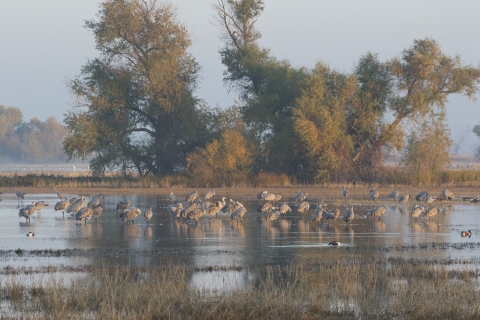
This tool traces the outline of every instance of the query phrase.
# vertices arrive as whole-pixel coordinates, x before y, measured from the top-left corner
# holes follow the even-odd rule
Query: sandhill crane
[[[448,198],[442,195],[441,196],[437,196],[435,200],[439,202],[442,202],[443,203],[448,201]]]
[[[281,206],[280,205],[279,212],[282,214],[286,214],[287,212],[291,212],[292,210],[292,209],[288,204],[284,202]]]
[[[56,203],[54,207],[55,211],[62,210],[62,214],[64,217],[64,213],[67,208],[71,205],[69,201],[67,200],[63,200],[61,201]]]
[[[125,200],[120,200],[116,207],[117,212],[120,211],[125,211],[130,206],[131,202],[132,201],[128,200],[124,199]]]
[[[242,207],[244,207],[244,205],[238,201],[237,201],[235,202],[234,203],[232,210],[231,208],[232,212],[233,212],[238,209]]]
[[[183,204],[181,203],[174,203],[176,204],[172,204],[167,207],[167,211],[171,214],[175,216],[178,210],[178,212],[181,212],[183,209]]]
[[[274,201],[276,196],[275,195],[274,193],[267,193],[264,197],[263,199],[267,201],[271,201],[272,202]]]
[[[448,190],[442,190],[442,191],[441,195],[449,200],[453,200],[455,198],[455,194],[452,192]]]
[[[416,200],[420,202],[424,202],[428,197],[428,192],[426,191],[422,191],[416,196]]]
[[[30,222],[30,219],[36,210],[34,203],[32,201],[32,205],[28,205],[20,209],[17,216],[26,218],[26,222]]]
[[[187,221],[188,220],[198,221],[199,219],[205,215],[204,205],[200,205],[202,206],[197,206],[195,209],[188,213],[189,214],[185,217]]]
[[[89,207],[93,207],[98,205],[102,203],[103,197],[103,195],[101,194],[97,196],[92,198],[90,201],[91,202],[88,202],[87,206]]]
[[[87,206],[82,208],[76,213],[75,217],[77,221],[79,221],[84,220],[84,221],[86,225],[87,220],[90,220],[92,216],[93,212],[92,208]]]
[[[67,199],[66,195],[61,192],[58,191],[55,187],[54,185],[53,188],[55,191],[58,197],[62,200],[67,200]]]
[[[383,204],[382,206],[378,206],[370,211],[370,215],[373,217],[374,217],[378,216],[380,220],[384,214],[386,213],[386,208]]]
[[[265,217],[265,220],[268,221],[273,221],[277,220],[280,215],[280,212],[278,210],[275,210],[268,212]]]
[[[430,204],[437,200],[437,197],[432,195],[429,195],[425,200],[426,203],[429,204]]]
[[[175,195],[171,190],[169,196],[169,201],[173,203],[174,202],[176,197],[175,196]]]
[[[378,199],[379,197],[379,193],[376,189],[375,186],[369,193],[369,197],[374,201]]]
[[[307,198],[308,194],[309,193],[299,192],[293,199],[294,202],[299,202],[303,201]]]
[[[148,209],[144,212],[144,216],[148,224],[150,221],[150,220],[153,216],[152,206],[150,204],[149,209]]]
[[[319,222],[322,218],[323,213],[326,212],[326,204],[320,205],[321,204],[317,204],[316,210],[312,216],[312,221],[316,221]]]
[[[410,196],[408,192],[406,192],[406,193],[399,197],[399,198],[398,202],[401,203],[407,203],[409,199]]]
[[[179,218],[179,217],[184,218],[186,218],[188,214],[200,206],[199,205],[198,203],[193,203],[187,206],[179,213],[177,209],[177,212],[176,217]]]
[[[141,214],[141,210],[135,207],[132,207],[127,209],[121,214],[122,221],[127,221],[127,224],[131,219],[132,223],[134,223],[134,219]]]
[[[348,194],[348,189],[347,191],[345,185],[342,192],[342,194],[345,200],[346,201]]]
[[[39,214],[41,212],[39,211],[45,207],[45,206],[49,206],[48,202],[47,204],[43,201],[39,201],[35,203],[35,207]]]
[[[21,198],[21,202],[23,202],[24,198],[24,196],[27,194],[22,192],[21,192],[14,187],[12,187],[15,192],[16,195],[18,200],[19,200],[19,203]]]
[[[236,204],[232,199],[230,199],[228,204],[224,205],[223,209],[222,207],[222,212],[224,213],[229,212],[227,213],[232,214],[234,210],[234,208]]]
[[[257,195],[257,199],[259,200],[264,199],[264,198],[267,194],[267,191],[263,191],[261,192]]]
[[[304,202],[299,203],[295,208],[296,213],[302,214],[308,211],[309,209],[309,203],[306,201],[302,201]]]
[[[242,206],[238,208],[231,214],[231,220],[232,220],[236,219],[238,224],[238,219],[243,220],[243,217],[246,212],[247,211],[245,207]]]
[[[424,207],[420,205],[416,205],[415,207],[409,214],[410,217],[417,218],[420,216],[425,209]]]
[[[388,198],[392,198],[395,199],[399,197],[400,193],[400,192],[396,190],[397,191],[392,191],[388,196]]]
[[[267,202],[262,205],[261,205],[257,208],[257,212],[259,212],[263,213],[268,212],[271,208],[272,210],[272,204],[269,202]]]
[[[220,207],[220,210],[224,209],[223,208],[226,204],[225,199],[227,198],[223,197],[222,196],[222,200],[218,201],[217,202],[217,207]]]
[[[224,205],[220,202],[217,203],[205,209],[205,215],[213,216],[213,215],[217,216],[218,214],[222,209]]]
[[[198,196],[198,192],[196,190],[190,193],[190,194],[186,196],[186,202],[188,203],[192,203],[196,200]]]
[[[275,197],[273,201],[276,202],[280,201],[282,197],[281,194],[280,194],[276,192],[274,193]]]
[[[427,218],[431,218],[435,217],[438,213],[438,207],[432,207],[428,209],[424,212],[423,216]]]
[[[346,223],[350,223],[354,218],[354,213],[353,206],[351,206],[349,210],[346,211],[343,217],[343,219]]]
[[[92,212],[92,216],[96,218],[97,221],[99,216],[103,211],[103,206],[100,204],[98,204],[96,205],[92,207],[91,206]]]
[[[340,215],[340,210],[337,208],[335,208],[335,209],[323,212],[322,214],[322,218],[324,219],[329,223],[328,221],[331,220],[335,221]]]
[[[211,198],[215,195],[215,190],[211,190],[209,191],[205,194],[204,199],[206,201]]]
[[[69,213],[76,214],[79,210],[87,205],[86,198],[85,200],[83,194],[81,198],[82,199],[79,199],[72,204],[67,208],[66,212]]]

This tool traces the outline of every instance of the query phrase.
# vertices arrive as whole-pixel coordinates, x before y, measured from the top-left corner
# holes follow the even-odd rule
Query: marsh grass
[[[133,175],[125,175],[110,172],[100,176],[94,176],[80,172],[69,172],[58,174],[51,173],[31,174],[19,174],[15,172],[2,172],[0,176],[0,187],[9,187],[13,186],[24,187],[50,187],[54,185],[60,188],[181,188],[238,188],[259,187],[282,188],[312,186],[307,181],[299,181],[294,177],[283,174],[269,173],[262,172],[254,176],[247,176],[220,180],[199,178],[183,174],[170,175],[159,177],[154,176],[140,177]],[[333,181],[312,185],[314,186],[329,185],[360,185],[364,184],[418,186],[480,186],[480,170],[473,169],[463,170],[445,170],[434,174],[427,172],[412,173],[400,167],[386,167],[377,170],[375,175],[364,181],[351,180],[345,181]]]
[[[322,263],[314,266],[293,265],[286,267],[270,266],[246,270],[251,281],[243,287],[236,289],[215,290],[189,285],[193,272],[213,272],[206,268],[201,271],[181,265],[169,265],[161,267],[114,267],[106,265],[88,271],[82,276],[65,281],[53,274],[48,281],[34,281],[28,284],[20,281],[17,275],[5,276],[0,289],[0,298],[9,305],[7,314],[30,318],[53,318],[57,319],[76,318],[116,319],[120,318],[145,319],[315,319],[323,318],[336,319],[366,318],[371,319],[405,318],[416,319],[440,319],[451,318],[474,319],[480,317],[480,306],[478,278],[480,263],[465,263],[452,268],[446,265],[417,262],[413,263],[402,259],[378,261],[358,259]]]

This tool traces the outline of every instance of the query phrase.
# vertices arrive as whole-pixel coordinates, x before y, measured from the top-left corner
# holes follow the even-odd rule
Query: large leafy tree
[[[213,5],[217,20],[222,30],[225,44],[220,53],[222,61],[226,68],[224,75],[224,83],[239,92],[242,104],[241,111],[245,122],[256,142],[256,148],[261,151],[256,162],[256,169],[280,172],[294,173],[298,174],[302,165],[303,158],[297,144],[291,119],[292,115],[292,106],[299,95],[308,77],[308,71],[303,68],[294,68],[287,60],[279,60],[272,56],[268,49],[261,48],[256,41],[262,36],[256,28],[256,23],[264,8],[264,3],[260,0],[219,0]]]
[[[101,172],[108,168],[135,171],[142,175],[154,174],[159,175],[170,173],[185,166],[186,154],[205,142],[207,138],[206,124],[202,117],[203,110],[198,107],[199,102],[194,95],[199,67],[187,50],[191,43],[187,29],[176,19],[175,10],[169,5],[155,1],[125,0],[107,0],[101,4],[98,19],[86,22],[86,28],[92,31],[101,56],[90,61],[81,69],[81,73],[68,84],[77,99],[77,110],[67,114],[65,121],[69,131],[63,147],[70,158],[90,158],[93,171]]]
[[[308,171],[315,180],[329,180],[333,173],[341,173],[342,179],[349,178],[374,179],[378,168],[382,165],[385,152],[392,150],[401,151],[407,141],[407,146],[404,150],[404,162],[412,170],[426,169],[437,171],[448,162],[448,151],[450,146],[449,131],[445,123],[445,106],[451,93],[462,93],[473,99],[478,89],[480,69],[470,66],[463,66],[459,57],[450,57],[442,53],[439,45],[436,41],[428,38],[414,41],[413,46],[403,51],[401,56],[386,62],[380,62],[376,55],[368,54],[361,58],[352,75],[342,75],[319,65],[312,74],[312,78],[305,87],[297,101],[294,111],[295,131],[301,139],[301,146],[305,149],[308,161]],[[425,159],[426,154],[436,155],[429,160]],[[404,132],[411,132],[408,138]],[[436,136],[439,141],[432,141]]]

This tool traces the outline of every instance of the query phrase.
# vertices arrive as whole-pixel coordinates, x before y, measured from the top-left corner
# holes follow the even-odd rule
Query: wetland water
[[[205,217],[196,222],[184,222],[173,218],[167,211],[167,195],[130,194],[126,195],[106,195],[103,201],[104,209],[98,220],[93,219],[84,224],[76,223],[72,215],[54,211],[54,205],[59,200],[55,194],[30,194],[26,196],[23,205],[42,200],[50,205],[33,215],[30,224],[18,216],[19,204],[14,193],[1,195],[4,201],[0,203],[0,248],[3,252],[0,261],[3,268],[10,267],[38,268],[44,265],[57,266],[99,265],[103,263],[126,264],[134,266],[181,263],[193,268],[224,267],[223,271],[218,271],[207,275],[203,272],[194,273],[191,280],[194,285],[211,287],[240,286],[249,281],[248,268],[267,265],[314,264],[329,260],[348,259],[360,255],[364,258],[379,259],[395,258],[474,260],[480,252],[480,242],[477,235],[480,230],[480,205],[457,202],[440,205],[441,210],[436,218],[428,220],[409,218],[408,213],[417,202],[410,200],[409,205],[399,205],[394,202],[384,202],[388,208],[382,220],[366,217],[367,211],[377,205],[370,202],[353,203],[356,216],[350,226],[340,219],[331,224],[311,222],[311,217],[316,206],[313,195],[309,212],[300,216],[291,212],[274,222],[266,222],[256,209],[262,202],[254,200],[255,196],[235,198],[248,208],[242,222],[231,221],[228,214],[219,214],[217,218]],[[136,218],[135,223],[128,225],[117,218],[116,205],[123,198],[130,200],[132,205],[142,209],[142,215]],[[144,221],[143,214],[150,204],[153,208],[154,215],[149,225]],[[472,230],[472,238],[461,238],[461,230]],[[343,215],[344,210],[341,200],[327,208],[339,207]],[[341,248],[328,246],[329,241],[341,241]],[[11,250],[23,249],[28,254],[18,254]],[[34,250],[59,250],[43,254]],[[35,233],[34,237],[25,236],[30,231]],[[358,250],[345,250],[345,248],[362,248]],[[221,197],[215,196],[212,201],[217,201]]]

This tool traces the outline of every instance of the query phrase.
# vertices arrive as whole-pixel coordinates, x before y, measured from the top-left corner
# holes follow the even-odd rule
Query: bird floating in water
[[[469,230],[467,231],[462,231],[461,234],[462,237],[471,237],[471,231]]]
[[[29,232],[27,235],[27,236],[32,237],[34,236],[34,233],[33,232]]]
[[[339,246],[340,244],[340,242],[338,241],[331,241],[333,242],[329,242],[328,245],[333,246]]]

